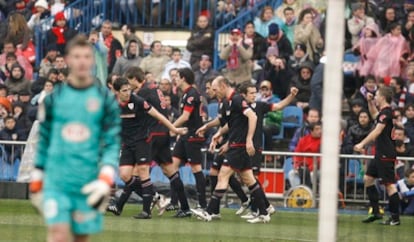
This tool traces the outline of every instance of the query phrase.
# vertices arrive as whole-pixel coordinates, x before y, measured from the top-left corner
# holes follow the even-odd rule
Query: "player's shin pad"
[[[113,184],[115,172],[114,168],[108,166],[104,166],[101,170],[100,174],[98,179],[87,184],[82,188],[82,193],[88,196],[87,201],[88,205],[96,209],[100,212],[104,213],[109,202],[110,198],[111,185]]]

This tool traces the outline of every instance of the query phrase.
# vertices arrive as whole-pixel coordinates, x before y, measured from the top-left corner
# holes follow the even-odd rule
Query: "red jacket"
[[[297,146],[295,150],[295,152],[300,153],[320,153],[321,138],[313,138],[310,133],[307,135],[300,138]],[[313,157],[294,156],[293,158],[294,164],[294,168],[297,169],[304,164],[307,166],[310,171],[313,171]],[[317,160],[318,164],[318,168],[319,167],[320,159],[318,156]]]

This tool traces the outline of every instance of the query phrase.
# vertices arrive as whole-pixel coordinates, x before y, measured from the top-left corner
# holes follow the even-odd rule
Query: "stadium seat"
[[[210,118],[212,119],[216,118],[218,114],[218,104],[217,102],[215,103],[209,103],[208,106],[207,105],[209,120]]]
[[[273,139],[278,140],[280,140],[284,138],[285,128],[298,128],[302,126],[303,122],[303,111],[301,108],[294,106],[288,106],[283,109],[283,117],[281,125],[279,134],[273,136]]]
[[[363,176],[360,171],[361,171],[361,162],[358,160],[354,159],[350,159],[348,162],[348,168],[346,181],[347,183],[351,183],[356,182],[356,184],[363,184]]]
[[[345,53],[344,56],[343,65],[343,69],[344,75],[348,76],[350,75],[354,75],[358,62],[359,64],[360,58],[351,52],[349,53]]]
[[[286,181],[288,179],[288,175],[291,170],[293,169],[293,159],[290,157],[289,157],[285,159],[283,166],[284,176]]]
[[[195,186],[196,184],[195,178],[192,172],[192,170],[190,166],[183,166],[179,168],[180,176],[185,186],[186,185],[191,185]]]
[[[6,150],[5,150],[3,145],[0,145],[0,181],[16,181],[17,179],[20,165],[20,161],[19,159],[15,159],[11,165],[8,161],[8,156]]]

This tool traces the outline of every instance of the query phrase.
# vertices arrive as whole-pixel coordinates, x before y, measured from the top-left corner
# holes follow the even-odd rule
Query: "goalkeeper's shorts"
[[[58,224],[69,224],[73,233],[77,235],[83,235],[97,233],[102,231],[103,223],[103,215],[87,204],[87,196],[80,194],[64,193],[66,192],[51,190],[45,190],[44,192],[43,207],[45,220],[48,226],[52,226]]]

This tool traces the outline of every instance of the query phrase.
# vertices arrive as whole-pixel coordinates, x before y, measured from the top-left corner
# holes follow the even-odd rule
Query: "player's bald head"
[[[230,83],[228,79],[222,76],[218,76],[213,80],[212,85],[222,86],[229,87],[230,87]]]

